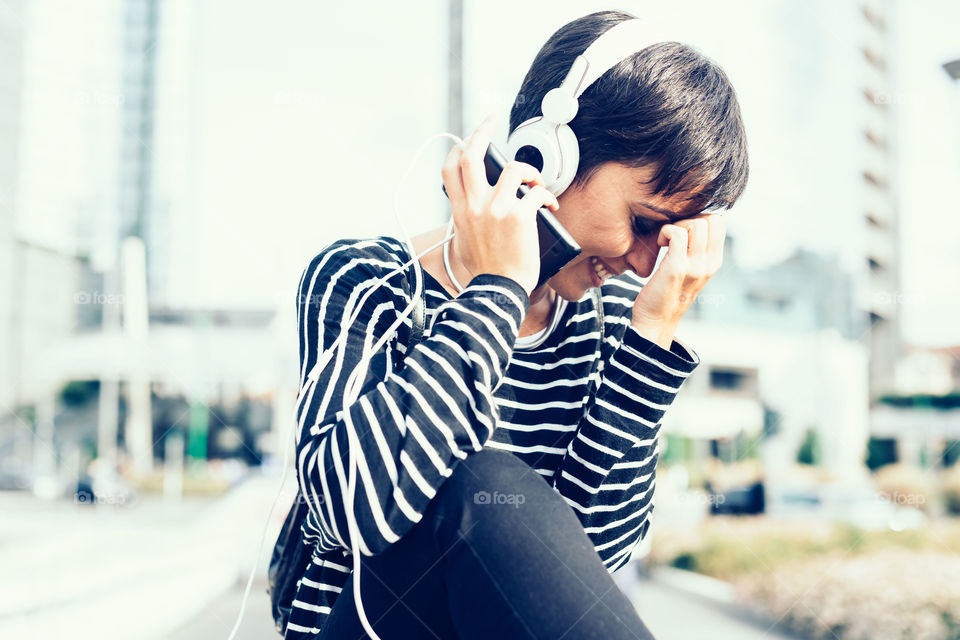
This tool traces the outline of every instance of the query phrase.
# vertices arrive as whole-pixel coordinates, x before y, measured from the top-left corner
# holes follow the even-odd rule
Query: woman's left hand
[[[664,348],[669,350],[678,322],[710,279],[721,267],[726,230],[726,221],[720,213],[701,214],[661,227],[657,242],[660,247],[668,247],[667,252],[656,271],[641,290],[634,303],[632,315],[632,324],[641,334]]]

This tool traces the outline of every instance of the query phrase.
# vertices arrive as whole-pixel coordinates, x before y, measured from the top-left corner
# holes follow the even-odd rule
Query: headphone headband
[[[579,108],[578,99],[584,91],[606,72],[621,61],[653,44],[668,41],[649,21],[633,18],[617,24],[599,36],[581,55],[577,56],[560,86],[547,92],[541,102],[541,115],[519,125],[509,137],[507,143],[507,156],[512,159],[522,147],[532,147],[539,151],[542,161],[542,173],[548,189],[557,196],[573,181],[579,162],[579,150],[576,136],[567,124],[574,118]]]
[[[573,97],[577,98],[608,70],[623,60],[653,44],[663,42],[664,38],[655,30],[652,22],[636,18],[621,22],[602,34],[575,60],[561,86],[569,90]]]

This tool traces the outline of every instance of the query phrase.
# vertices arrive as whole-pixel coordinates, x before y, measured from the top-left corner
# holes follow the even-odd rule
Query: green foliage
[[[898,395],[890,394],[882,396],[879,400],[880,403],[901,408],[928,408],[945,410],[960,408],[960,391],[954,391],[950,393],[942,395],[923,394],[903,395]]]
[[[690,442],[690,438],[672,433],[666,434],[666,446],[661,456],[660,464],[681,464],[687,461]]]
[[[761,516],[751,518],[715,517],[705,522],[698,531],[662,532],[655,538],[651,555],[652,562],[695,571],[721,579],[730,580],[756,573],[767,575],[776,572],[782,566],[826,556],[851,557],[897,549],[921,552],[960,548],[960,522],[947,520],[934,527],[903,531],[881,530],[865,530],[849,524],[824,522],[812,527],[792,522],[777,522]]]
[[[815,429],[811,428],[806,431],[804,440],[798,450],[796,459],[799,464],[817,465],[821,458],[821,447],[818,434]]]
[[[960,465],[954,465],[945,472],[942,477],[942,487],[945,508],[950,515],[960,515]]]
[[[750,459],[759,459],[759,448],[762,438],[762,434],[747,435],[746,433],[742,432],[737,435],[737,449],[736,460],[739,461]]]
[[[943,451],[941,455],[941,463],[943,467],[950,467],[955,465],[960,458],[960,440],[946,440]]]
[[[872,471],[877,469],[883,466],[897,462],[896,442],[894,439],[870,437],[867,444],[867,449],[865,463],[868,468]]]
[[[99,380],[74,380],[65,384],[60,391],[60,401],[67,407],[82,406],[97,396],[99,392]]]

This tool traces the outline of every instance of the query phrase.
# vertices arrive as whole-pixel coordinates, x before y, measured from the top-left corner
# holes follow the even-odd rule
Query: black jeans
[[[382,640],[431,639],[506,640],[515,638],[585,640],[649,639],[653,637],[607,571],[570,506],[527,464],[508,452],[486,448],[457,463],[417,525],[384,552],[372,557],[363,556],[360,578],[362,603],[368,620]],[[341,591],[319,637],[324,640],[359,640],[367,637],[356,612],[352,574]]]

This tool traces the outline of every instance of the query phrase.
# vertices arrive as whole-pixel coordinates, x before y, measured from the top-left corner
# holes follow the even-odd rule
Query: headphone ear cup
[[[507,139],[505,152],[508,160],[518,160],[535,166],[541,173],[545,181],[553,181],[556,177],[550,172],[554,164],[553,160],[560,152],[551,143],[548,133],[552,126],[541,117],[532,118],[520,124]]]
[[[538,167],[548,190],[557,195],[567,188],[575,176],[579,159],[579,148],[575,134],[566,124],[558,125],[541,117],[537,117],[526,121],[517,127],[509,137],[506,144],[506,158],[523,161]],[[534,157],[537,153],[540,157],[538,163]]]

